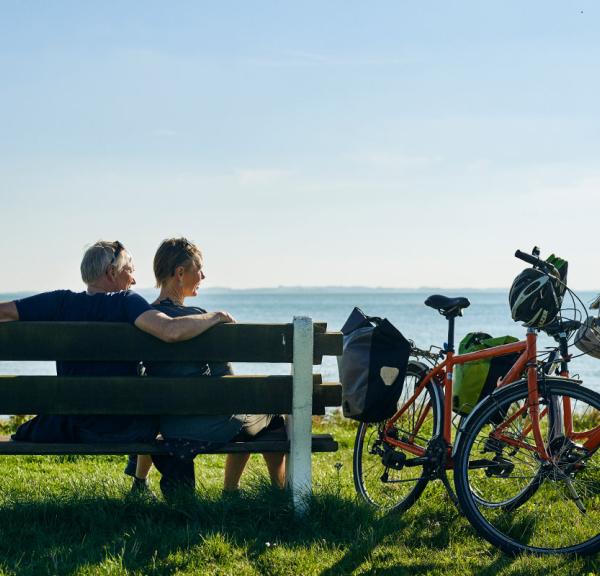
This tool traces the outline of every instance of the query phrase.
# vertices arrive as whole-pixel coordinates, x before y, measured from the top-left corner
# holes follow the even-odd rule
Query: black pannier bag
[[[396,412],[398,400],[401,394],[411,348],[410,344],[396,328],[386,319],[366,316],[359,308],[354,308],[341,330],[343,334],[343,354],[339,359],[339,368],[342,387],[342,406],[344,416],[362,422],[377,422],[389,418]]]

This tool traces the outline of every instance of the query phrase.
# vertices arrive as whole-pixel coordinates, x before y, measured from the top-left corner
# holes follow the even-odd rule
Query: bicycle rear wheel
[[[600,551],[600,454],[597,449],[586,449],[582,444],[600,430],[600,395],[565,379],[549,378],[540,382],[538,410],[546,414],[540,421],[540,429],[551,460],[544,462],[538,455],[531,425],[531,407],[528,402],[527,381],[522,381],[499,391],[480,404],[471,415],[459,439],[455,457],[455,486],[461,509],[480,535],[507,553],[532,552],[538,554],[574,553],[584,555]]]
[[[384,428],[388,420],[377,423],[360,423],[355,440],[353,459],[353,472],[355,488],[360,497],[372,506],[387,512],[391,511],[400,512],[406,510],[417,500],[429,481],[427,470],[426,458],[419,459],[413,454],[391,445],[384,437]],[[437,384],[429,383],[411,404],[389,432],[388,436],[408,442],[418,449],[425,449],[433,436],[441,433],[442,401]],[[418,362],[409,362],[402,394],[397,407],[403,407],[414,393],[419,383],[428,372],[428,366]]]

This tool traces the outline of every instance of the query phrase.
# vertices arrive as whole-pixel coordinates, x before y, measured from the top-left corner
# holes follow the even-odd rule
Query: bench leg
[[[286,462],[286,483],[292,494],[294,509],[297,516],[307,513],[308,501],[312,488],[311,455],[312,404],[313,388],[312,364],[313,360],[313,324],[311,318],[303,317],[294,317],[293,363],[292,367],[293,381],[293,392],[292,413],[287,419],[287,430],[290,441],[290,452]]]

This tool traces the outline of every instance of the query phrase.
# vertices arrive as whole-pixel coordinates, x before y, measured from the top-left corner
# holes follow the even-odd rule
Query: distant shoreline
[[[218,286],[216,287],[201,287],[201,293],[281,293],[287,292],[292,293],[360,293],[368,292],[387,293],[400,293],[439,292],[479,292],[500,293],[508,291],[508,287],[475,288],[469,287],[460,287],[456,288],[423,286],[415,287],[381,287],[359,286],[287,286],[240,288]],[[41,292],[36,290],[21,290],[15,291],[0,292],[0,297],[22,298]],[[136,288],[132,290],[141,293],[158,293],[157,288],[147,287]]]
[[[350,293],[405,293],[405,294],[426,292],[435,293],[508,293],[509,287],[496,287],[484,288],[462,287],[455,288],[422,286],[416,287],[380,287],[358,286],[278,286],[276,287],[238,288],[226,287],[201,287],[201,294],[271,294],[276,293],[283,294],[287,293],[292,294],[304,293],[321,294]],[[22,298],[38,293],[40,291],[25,290],[21,291],[14,291],[0,292],[0,300],[10,300]],[[156,288],[146,287],[144,288],[135,288],[135,291],[143,295],[157,296],[158,292]],[[596,289],[574,289],[575,292],[593,292],[600,293],[600,288]]]

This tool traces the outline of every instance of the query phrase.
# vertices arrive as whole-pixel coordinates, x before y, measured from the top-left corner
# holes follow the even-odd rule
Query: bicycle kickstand
[[[458,500],[450,483],[448,479],[447,475],[444,470],[440,475],[440,479],[447,491],[449,497],[451,501],[455,506],[457,508],[459,508]]]

